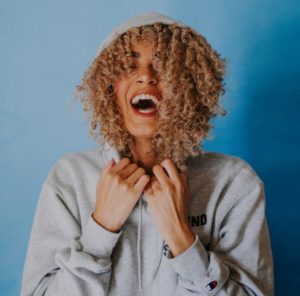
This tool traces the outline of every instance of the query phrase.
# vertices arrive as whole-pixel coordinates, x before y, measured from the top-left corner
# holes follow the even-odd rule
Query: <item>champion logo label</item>
[[[209,291],[213,290],[217,285],[217,281],[212,281],[206,285],[206,289]]]

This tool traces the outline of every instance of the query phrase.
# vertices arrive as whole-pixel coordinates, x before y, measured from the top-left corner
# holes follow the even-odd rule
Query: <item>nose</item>
[[[157,74],[156,74],[154,69],[152,67],[149,67],[141,69],[140,70],[136,79],[136,82],[139,84],[148,84],[150,85],[157,84],[158,80]]]

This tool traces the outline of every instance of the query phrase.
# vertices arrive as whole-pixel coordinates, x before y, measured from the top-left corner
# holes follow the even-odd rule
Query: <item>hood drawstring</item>
[[[142,216],[142,198],[140,198],[139,203],[139,215],[138,232],[137,246],[138,260],[138,274],[139,286],[139,290],[142,291],[142,287],[141,270],[141,241],[140,243],[141,238],[141,234]]]
[[[141,259],[141,233],[142,219],[142,215],[143,199],[145,203],[145,205],[147,205],[146,198],[144,194],[144,192],[139,200],[138,210],[139,212],[138,232],[137,241],[138,266],[138,275],[139,287],[139,291],[142,291],[142,273],[141,268],[142,264]],[[104,152],[107,160],[107,164],[113,157],[116,163],[120,161],[121,160],[121,156],[117,149],[112,146],[108,143],[106,142],[104,146]],[[154,274],[154,278],[152,280],[150,285],[152,285],[155,277],[156,277],[162,259],[163,249],[163,244],[164,242],[162,240],[160,248],[161,250],[160,259],[156,268],[156,270]],[[145,288],[148,290],[148,287]]]

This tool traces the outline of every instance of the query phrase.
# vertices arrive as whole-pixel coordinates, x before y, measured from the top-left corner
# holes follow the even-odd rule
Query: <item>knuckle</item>
[[[125,191],[127,192],[128,191],[131,189],[131,184],[129,182],[125,181],[126,182],[122,182],[120,185],[124,190]]]
[[[120,175],[118,174],[114,174],[113,176],[114,182],[118,185],[120,185],[122,180]]]

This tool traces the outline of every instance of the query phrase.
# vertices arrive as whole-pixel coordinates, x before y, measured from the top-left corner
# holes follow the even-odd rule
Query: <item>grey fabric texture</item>
[[[189,222],[196,236],[194,243],[182,253],[174,257],[160,236],[151,217],[144,194],[141,197],[119,233],[110,232],[95,222],[91,216],[95,202],[95,189],[101,172],[112,157],[117,162],[121,159],[116,149],[107,144],[100,148],[69,153],[60,158],[52,167],[42,187],[33,224],[24,270],[21,295],[163,295],[273,295],[273,264],[268,229],[265,214],[265,196],[263,183],[248,163],[237,157],[215,152],[206,152],[204,156],[196,157],[190,164],[188,170],[188,178],[192,196],[189,208]],[[211,290],[210,283],[217,281],[217,285]],[[138,259],[141,264],[138,273]]]
[[[182,253],[174,257],[155,226],[147,206],[147,200],[143,193],[119,233],[111,232],[95,222],[91,215],[94,210],[96,194],[96,185],[103,169],[113,157],[116,162],[120,161],[120,154],[115,148],[106,143],[103,147],[67,153],[55,162],[42,186],[32,228],[23,274],[21,295],[52,295],[59,296],[108,295],[129,296],[140,295],[167,296],[216,295],[220,296],[265,295],[270,296],[274,294],[273,271],[273,262],[268,229],[265,213],[265,200],[264,183],[247,162],[237,157],[221,153],[209,152],[195,158],[188,166],[188,180],[191,191],[191,200],[188,213],[188,220],[196,236],[192,245]],[[117,36],[131,27],[158,21],[167,23],[180,22],[152,11],[151,13],[134,18],[116,28],[99,47],[97,54]]]

